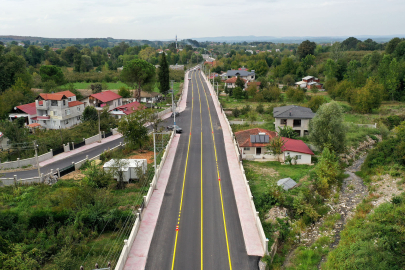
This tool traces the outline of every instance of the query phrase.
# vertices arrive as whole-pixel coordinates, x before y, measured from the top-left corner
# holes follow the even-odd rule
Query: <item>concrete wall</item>
[[[98,135],[95,135],[89,138],[85,139],[85,143],[86,145],[96,142],[100,140],[101,137],[102,139],[101,134],[96,134]]]
[[[0,169],[13,169],[18,168],[29,165],[36,166],[36,159],[35,157],[31,157],[33,158],[23,159],[24,160],[17,159],[17,161],[6,162],[4,163],[0,163]],[[40,156],[38,156],[38,162],[41,162],[45,160],[49,159],[53,157],[53,155],[52,151],[49,152],[44,154]]]

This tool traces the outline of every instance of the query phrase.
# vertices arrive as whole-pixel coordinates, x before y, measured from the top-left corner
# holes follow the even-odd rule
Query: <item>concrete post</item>
[[[140,207],[138,210],[139,217],[138,215],[140,221],[142,221],[142,210]]]
[[[74,150],[74,142],[71,142],[72,148],[71,150]]]
[[[53,149],[50,149],[51,156],[53,157]]]
[[[89,158],[87,154],[86,156],[86,160],[90,159]]]
[[[14,180],[13,178],[14,181],[14,185],[17,185],[17,175],[15,175],[13,176]]]
[[[59,168],[55,169],[57,170],[58,178],[60,178],[60,172]]]
[[[265,240],[265,245],[264,250],[265,248],[264,252],[265,250],[265,255],[268,255],[269,253],[268,248],[268,244],[269,240],[267,237]]]
[[[44,177],[43,178],[43,173],[42,172],[40,177],[41,177],[40,181],[42,182],[40,183],[43,183]]]
[[[20,158],[17,158],[17,168],[21,167],[20,166]]]

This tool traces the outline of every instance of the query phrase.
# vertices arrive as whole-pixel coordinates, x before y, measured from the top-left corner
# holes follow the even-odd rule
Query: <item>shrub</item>
[[[120,88],[118,92],[119,95],[123,97],[121,98],[130,98],[131,96],[131,91],[127,88],[124,86],[120,87]]]
[[[232,115],[236,118],[238,118],[239,117],[241,113],[239,109],[238,108],[234,108],[232,111]]]
[[[241,114],[243,115],[247,115],[251,110],[252,109],[250,105],[245,105],[240,111]]]
[[[302,89],[294,88],[288,88],[286,94],[288,98],[289,99],[293,102],[300,102],[304,101],[305,95],[304,91]]]
[[[260,104],[256,107],[256,111],[260,114],[263,114],[264,112],[264,106],[261,104]]]

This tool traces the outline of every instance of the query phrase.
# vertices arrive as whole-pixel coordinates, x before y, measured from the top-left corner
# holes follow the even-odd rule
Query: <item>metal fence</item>
[[[76,144],[75,142],[74,147],[76,149],[85,145],[85,141],[83,141],[81,142]]]
[[[106,138],[113,135],[113,132],[108,132],[104,134],[104,138]]]
[[[75,165],[73,164],[71,165],[70,165],[61,169],[60,170],[60,177],[61,177],[71,172],[75,171]]]
[[[53,150],[53,156],[57,155],[64,152],[64,148],[60,148]]]

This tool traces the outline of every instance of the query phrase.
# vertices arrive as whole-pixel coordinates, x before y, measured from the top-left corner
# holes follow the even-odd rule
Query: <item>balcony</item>
[[[37,116],[37,119],[40,120],[49,120],[50,118],[50,116],[49,115],[46,115],[42,116]]]

